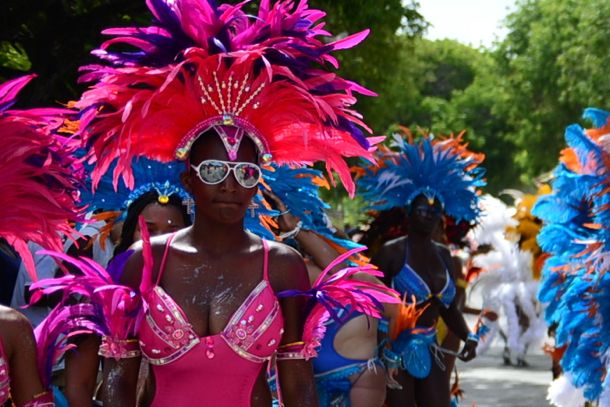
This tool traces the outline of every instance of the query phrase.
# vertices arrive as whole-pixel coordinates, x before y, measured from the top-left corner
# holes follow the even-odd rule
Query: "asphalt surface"
[[[458,367],[461,387],[465,394],[460,404],[461,407],[470,407],[474,405],[478,407],[545,407],[550,405],[546,398],[546,392],[551,379],[551,363],[549,358],[540,351],[528,355],[526,360],[530,367],[504,366],[500,347],[492,347],[487,354],[480,356],[468,363],[458,362]]]

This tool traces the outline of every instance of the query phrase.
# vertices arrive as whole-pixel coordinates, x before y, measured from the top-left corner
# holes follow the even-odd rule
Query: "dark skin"
[[[349,359],[368,359],[377,353],[377,320],[364,316],[359,316],[341,327],[336,337],[333,345],[337,353]],[[351,407],[369,407],[382,405],[385,399],[386,389],[385,371],[367,370],[351,375],[352,384],[349,394]],[[310,281],[315,281],[326,267],[339,256],[339,253],[317,234],[309,230],[301,229],[295,237],[302,251],[310,255],[312,260],[308,265]],[[270,191],[264,191],[265,198],[271,202],[273,207],[283,213],[277,219],[280,232],[286,232],[295,229],[300,219],[292,214],[282,200]],[[377,278],[364,273],[358,273],[352,278],[376,284],[382,284]],[[390,320],[394,317],[396,310],[395,304],[384,304],[385,311],[384,316]],[[337,265],[330,271],[329,276],[350,265],[344,262]]]
[[[263,252],[261,239],[244,230],[243,220],[256,188],[247,189],[240,186],[232,174],[219,185],[205,185],[190,167],[183,177],[183,183],[195,200],[197,214],[194,225],[178,232],[172,241],[160,285],[182,308],[198,336],[216,335],[224,329],[235,310],[239,308],[250,292],[262,280]],[[271,285],[276,293],[285,290],[310,288],[305,264],[297,252],[283,244],[269,242],[269,276]],[[317,406],[311,363],[303,360],[278,361],[278,372],[285,406]],[[139,358],[110,360],[105,364],[106,388],[105,404],[119,407],[135,405],[137,376],[140,362]],[[281,345],[301,341],[305,312],[305,298],[290,298],[279,300],[285,322]],[[190,163],[196,165],[206,159],[229,160],[220,138],[213,134],[205,134],[193,147],[189,157]],[[135,251],[125,267],[123,284],[138,288],[143,263],[141,244],[135,244]],[[266,366],[261,366],[260,374],[252,392],[251,407],[271,406],[271,397],[266,381]],[[257,155],[253,143],[243,140],[236,161],[257,163]],[[155,266],[159,266],[168,236],[162,236],[151,240]],[[232,296],[221,295],[228,288]]]
[[[101,339],[95,335],[81,335],[73,341],[77,348],[66,353],[65,366],[66,385],[65,394],[71,407],[90,407],[95,390],[100,359],[98,353]],[[151,203],[145,207],[139,215],[144,218],[151,236],[158,236],[176,231],[186,226],[182,217],[180,209],[172,205],[162,205],[158,203]],[[134,233],[134,242],[140,239],[139,226]],[[86,252],[81,252],[80,257],[89,257]],[[83,245],[79,247],[91,247],[91,245]]]
[[[391,286],[392,279],[399,273],[406,261],[427,284],[433,293],[441,292],[446,283],[446,267],[451,275],[455,275],[454,264],[447,248],[434,242],[432,236],[442,219],[442,210],[439,201],[431,202],[421,194],[414,200],[408,213],[408,238],[404,236],[386,243],[372,260],[384,273],[384,282]],[[387,402],[390,407],[420,406],[439,407],[450,407],[450,397],[445,372],[433,361],[430,375],[424,379],[415,379],[403,370],[393,370],[391,373],[402,387],[401,391],[397,389],[388,390]],[[459,301],[456,297],[447,309],[437,300],[428,301],[429,306],[417,322],[418,326],[428,327],[435,326],[437,319],[441,316],[450,328],[465,344],[459,356],[463,361],[468,361],[476,357],[476,342],[467,340],[469,329],[459,308]]]
[[[21,406],[33,399],[44,391],[36,364],[36,343],[30,323],[24,316],[17,311],[7,307],[0,306],[0,339],[2,342],[9,367],[10,377],[10,388],[13,403],[17,406]]]

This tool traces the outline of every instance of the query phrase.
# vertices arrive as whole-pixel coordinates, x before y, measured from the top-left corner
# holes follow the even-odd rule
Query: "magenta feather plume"
[[[141,296],[129,287],[120,285],[115,282],[111,273],[95,262],[87,258],[77,259],[60,252],[44,251],[41,253],[70,264],[80,271],[81,275],[68,275],[57,278],[40,280],[32,285],[33,293],[31,303],[36,303],[42,296],[62,292],[63,300],[35,330],[38,350],[38,364],[45,380],[50,378],[52,366],[64,352],[70,348],[68,342],[70,338],[84,333],[111,337],[116,340],[124,340],[134,336],[143,317]],[[127,252],[113,260],[119,263],[108,267],[122,267],[131,252]],[[80,304],[71,305],[76,298]]]
[[[102,33],[112,37],[93,52],[104,64],[83,66],[80,81],[91,83],[93,87],[84,93],[77,106],[81,111],[81,134],[97,164],[92,177],[97,181],[117,159],[114,175],[115,183],[120,177],[129,187],[133,181],[130,168],[132,157],[142,156],[167,162],[176,158],[176,153],[191,130],[204,131],[197,125],[229,115],[247,122],[250,136],[254,130],[265,142],[275,162],[279,164],[326,162],[328,171],[336,171],[350,193],[355,192],[345,157],[361,157],[374,161],[370,149],[378,141],[365,136],[370,130],[353,107],[357,101],[356,94],[375,96],[374,92],[342,77],[335,70],[340,65],[333,53],[356,46],[369,34],[368,30],[331,42],[323,42],[331,34],[324,29],[324,12],[309,8],[306,1],[261,1],[257,15],[253,16],[242,10],[247,1],[236,4],[218,4],[211,0],[146,0],[154,19],[152,26],[107,29]],[[201,78],[211,90],[216,102],[202,104]],[[222,101],[216,97],[224,92]]]
[[[44,108],[25,110],[8,110],[15,101],[17,94],[35,75],[29,75],[0,85],[0,134],[2,134],[2,148],[0,152],[0,194],[3,200],[3,207],[0,224],[0,236],[6,239],[20,255],[32,279],[37,280],[32,256],[26,242],[34,242],[50,250],[63,251],[62,236],[71,236],[75,233],[69,222],[83,221],[83,210],[77,206],[78,190],[84,176],[83,165],[74,157],[77,145],[73,139],[57,134],[67,117],[75,113],[66,109]]]

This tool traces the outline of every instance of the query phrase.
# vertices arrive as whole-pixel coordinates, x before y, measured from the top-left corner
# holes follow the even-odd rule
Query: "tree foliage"
[[[564,126],[575,121],[587,105],[607,108],[610,91],[610,23],[610,3],[606,0],[518,0],[516,10],[505,19],[509,34],[490,49],[476,49],[451,40],[431,41],[420,38],[427,25],[415,1],[391,0],[309,0],[310,6],[328,11],[327,28],[339,37],[371,27],[370,37],[357,48],[339,53],[342,75],[363,84],[379,94],[378,98],[361,98],[358,107],[376,134],[383,134],[394,124],[413,126],[444,134],[465,129],[472,148],[486,153],[490,192],[531,184],[535,177],[552,169],[562,146]],[[76,84],[77,67],[96,62],[89,52],[103,40],[101,30],[106,27],[146,24],[151,21],[144,0],[45,0],[34,3],[20,0],[4,0],[0,23],[0,81],[29,72],[39,73],[40,78],[25,89],[21,102],[24,106],[45,105],[76,99],[83,88]],[[325,193],[325,198],[353,212],[361,203],[347,203],[341,189]]]
[[[496,112],[506,118],[508,126],[506,136],[513,140],[518,149],[515,160],[522,174],[521,180],[527,182],[542,172],[550,170],[556,162],[557,154],[564,144],[563,133],[566,125],[575,121],[586,106],[606,107],[610,90],[610,55],[609,51],[610,27],[608,20],[610,13],[610,2],[603,0],[524,0],[519,3],[517,10],[507,17],[508,37],[499,43],[494,55],[498,69],[497,82],[498,90],[504,96],[495,105]]]

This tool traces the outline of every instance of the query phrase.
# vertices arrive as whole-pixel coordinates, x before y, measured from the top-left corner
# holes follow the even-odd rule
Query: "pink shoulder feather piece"
[[[76,335],[87,333],[111,337],[116,340],[123,340],[133,337],[143,317],[141,296],[130,288],[115,283],[113,276],[119,274],[131,252],[126,252],[116,257],[107,270],[92,260],[85,258],[74,258],[60,252],[42,251],[41,253],[70,264],[79,270],[83,275],[68,275],[58,278],[40,280],[32,285],[33,294],[31,302],[35,304],[42,296],[59,292],[63,293],[63,300],[35,330],[39,355],[39,367],[48,381],[54,363],[61,354],[71,347],[67,344],[68,339]],[[71,305],[76,299],[80,303]]]
[[[339,309],[346,310],[348,315],[354,312],[358,312],[374,318],[381,318],[383,309],[383,303],[400,303],[400,298],[397,292],[383,285],[352,278],[358,273],[363,273],[376,277],[380,277],[384,274],[369,264],[344,268],[328,277],[331,270],[339,264],[348,261],[350,257],[366,249],[366,247],[358,247],[341,255],[328,265],[315,282],[312,288],[306,291],[292,290],[279,293],[279,297],[287,297],[299,295],[308,296],[316,301],[305,322],[303,337],[305,343],[304,354],[308,357],[313,357],[325,332],[325,322],[331,317],[340,322],[345,319],[338,316]]]

